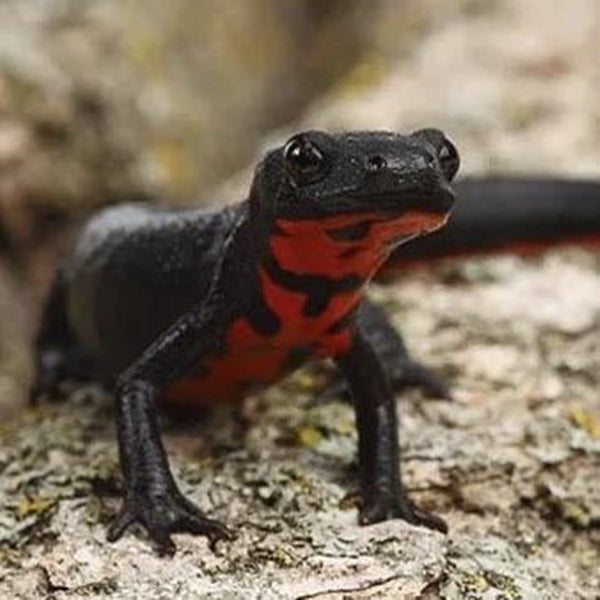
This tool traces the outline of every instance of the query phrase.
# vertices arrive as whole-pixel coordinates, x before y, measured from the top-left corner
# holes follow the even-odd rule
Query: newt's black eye
[[[307,183],[316,179],[325,174],[327,162],[324,154],[316,145],[308,140],[303,135],[299,135],[292,138],[286,145],[283,152],[284,159],[287,167],[295,178],[301,183]]]
[[[445,139],[438,156],[439,163],[448,180],[452,180],[458,171],[460,162],[458,153],[454,145],[447,139]]]

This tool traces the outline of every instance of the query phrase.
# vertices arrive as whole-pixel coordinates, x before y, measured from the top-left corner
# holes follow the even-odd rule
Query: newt
[[[54,391],[61,379],[97,379],[116,394],[119,455],[125,488],[122,507],[108,530],[108,540],[117,540],[134,522],[142,526],[161,555],[176,551],[170,534],[181,532],[205,535],[212,542],[233,537],[228,527],[202,513],[180,491],[172,475],[159,432],[157,413],[162,406],[191,406],[243,399],[246,394],[272,384],[310,360],[333,359],[350,390],[356,415],[361,503],[358,522],[368,524],[395,518],[443,532],[448,531],[444,519],[414,504],[402,483],[394,390],[410,384],[420,384],[436,395],[447,395],[447,388],[433,373],[410,358],[399,333],[390,325],[382,308],[373,304],[365,294],[372,278],[393,273],[406,263],[466,250],[490,250],[531,239],[546,243],[565,232],[564,210],[578,191],[598,198],[599,184],[548,188],[534,179],[498,193],[500,182],[468,181],[451,184],[459,168],[459,155],[453,143],[438,129],[425,129],[406,135],[389,132],[364,131],[335,134],[306,130],[266,154],[256,168],[247,200],[217,209],[177,209],[134,203],[104,209],[85,226],[72,253],[58,271],[47,300],[35,344],[37,373],[31,392],[32,401]],[[592,207],[566,234],[600,233],[599,203],[575,202],[575,207]],[[448,235],[432,233],[445,225],[455,201],[455,188],[470,208]],[[537,218],[546,206],[551,226]],[[507,219],[494,215],[495,201]],[[504,200],[513,194],[518,197],[509,206]]]
[[[358,132],[334,135],[316,131],[302,132],[265,156],[256,169],[247,201],[215,210],[186,209],[172,210],[139,204],[123,205],[100,212],[83,230],[72,255],[59,271],[48,298],[36,344],[38,373],[32,397],[51,391],[62,377],[87,375],[106,383],[116,394],[119,453],[125,486],[123,507],[109,529],[108,538],[115,541],[134,522],[142,525],[160,552],[173,552],[172,532],[204,534],[212,541],[231,536],[227,527],[205,516],[181,494],[171,473],[157,423],[158,403],[203,403],[238,400],[250,391],[273,383],[307,361],[332,357],[347,380],[356,403],[362,500],[360,522],[370,523],[396,517],[445,532],[444,520],[416,506],[407,496],[399,471],[398,430],[394,396],[380,360],[361,322],[373,316],[364,296],[368,282],[398,244],[444,225],[455,198],[449,185],[460,164],[456,148],[440,131],[429,129],[406,136],[384,132]]]

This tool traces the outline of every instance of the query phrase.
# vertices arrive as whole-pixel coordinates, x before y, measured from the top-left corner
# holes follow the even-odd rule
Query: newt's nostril
[[[435,165],[437,162],[436,156],[431,152],[426,150],[424,153],[424,158],[427,165],[430,166]]]
[[[373,173],[378,172],[384,170],[387,166],[387,161],[382,156],[376,155],[369,158],[367,162],[367,167],[368,171]]]

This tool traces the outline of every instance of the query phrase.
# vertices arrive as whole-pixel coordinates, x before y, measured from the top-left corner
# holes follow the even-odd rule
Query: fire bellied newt
[[[232,535],[224,525],[204,515],[177,489],[159,434],[156,410],[158,402],[191,404],[240,399],[251,390],[271,384],[309,360],[332,357],[349,386],[356,413],[361,497],[360,522],[365,524],[396,518],[444,532],[448,528],[441,518],[413,504],[402,485],[399,464],[398,429],[393,387],[418,383],[441,395],[445,386],[425,368],[411,360],[398,333],[389,324],[383,311],[364,296],[368,282],[381,270],[404,260],[399,246],[444,226],[455,199],[450,183],[459,168],[459,156],[453,144],[439,130],[425,129],[406,136],[387,132],[356,132],[332,135],[313,130],[293,136],[286,144],[267,153],[256,169],[247,201],[216,210],[171,210],[134,203],[108,209],[93,218],[82,233],[73,254],[60,269],[49,295],[36,342],[37,377],[31,392],[32,400],[53,390],[59,381],[68,377],[95,377],[111,387],[116,394],[119,452],[125,487],[123,504],[107,535],[114,541],[134,522],[143,526],[161,554],[175,551],[170,534],[184,532],[207,535],[211,542]],[[484,207],[481,219],[495,218],[488,230],[513,226],[493,247],[532,237],[522,228],[522,216],[551,239],[559,203],[567,207],[573,188],[549,192],[549,223],[535,223],[539,209],[521,210],[513,221]],[[491,233],[470,239],[471,221],[449,238],[442,237],[406,259],[440,255],[462,246],[487,247]],[[465,181],[464,196],[482,195],[487,208],[497,186]],[[586,234],[600,231],[600,209],[596,205],[592,230],[588,217],[567,233]],[[514,189],[516,206],[537,194],[523,182]],[[596,200],[600,186],[590,185]]]

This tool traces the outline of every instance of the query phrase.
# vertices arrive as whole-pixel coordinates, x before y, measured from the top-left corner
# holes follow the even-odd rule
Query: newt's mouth
[[[407,243],[415,239],[432,233],[445,226],[449,218],[449,213],[444,213],[440,214],[434,213],[412,213],[406,221],[413,221],[416,228],[410,232],[401,232],[385,241],[388,247],[396,247]]]
[[[380,239],[389,247],[394,247],[408,242],[413,239],[430,233],[444,226],[449,218],[449,212],[444,212],[416,210],[412,210],[404,213],[395,218],[379,221],[375,226],[379,231]]]

